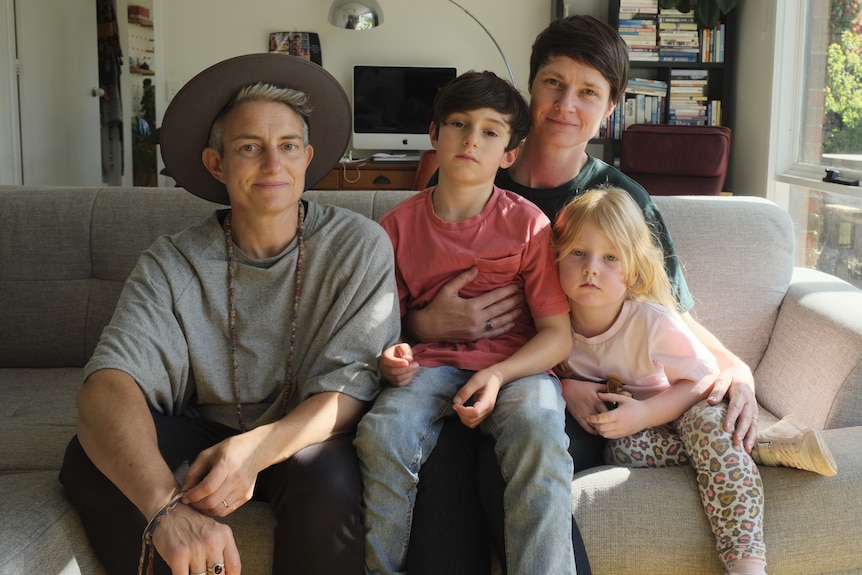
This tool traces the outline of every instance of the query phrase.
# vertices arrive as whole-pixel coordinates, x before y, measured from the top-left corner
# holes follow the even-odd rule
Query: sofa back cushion
[[[0,187],[0,208],[6,228],[0,247],[0,307],[3,311],[0,326],[0,367],[80,367],[87,361],[112,314],[124,282],[141,253],[157,236],[176,232],[209,215],[217,206],[177,188],[44,188]],[[692,314],[754,369],[762,358],[793,269],[793,235],[790,217],[773,203],[757,198],[695,197],[655,197],[669,228],[696,304]],[[324,191],[310,190],[303,196],[309,200],[340,205],[376,220],[413,191]]]
[[[682,264],[685,277],[695,301],[691,314],[754,370],[762,359],[774,327],[779,307],[787,290],[793,270],[794,236],[791,218],[786,212],[770,201],[756,197],[662,196],[654,199],[664,217]]]
[[[84,347],[87,306],[92,276],[92,265],[89,248],[91,216],[96,190],[75,188],[62,194],[42,189],[15,188],[2,191],[0,209],[4,222],[3,240],[0,244],[0,307],[2,314],[0,325],[0,366],[67,366],[80,364],[85,351]]]
[[[92,353],[104,326],[110,319],[123,284],[141,252],[159,235],[176,232],[210,213],[215,205],[195,197],[179,189],[113,188],[54,188],[0,187],[0,212],[5,220],[4,241],[0,243],[0,307],[3,311],[0,326],[0,367],[66,367],[83,366]]]
[[[792,221],[786,212],[768,200],[752,197],[678,196],[656,196],[655,200],[666,222],[683,266],[685,276],[695,300],[692,315],[755,370],[763,356],[775,324],[779,307],[786,292],[793,270],[794,235]],[[308,191],[304,197],[323,203],[335,203],[355,210],[376,220],[405,196],[403,192],[392,191],[382,192]]]

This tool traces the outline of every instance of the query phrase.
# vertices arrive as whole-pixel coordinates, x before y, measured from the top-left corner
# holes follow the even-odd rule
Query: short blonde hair
[[[574,198],[566,204],[560,212],[555,223],[553,247],[557,253],[559,262],[572,252],[586,222],[592,223],[604,232],[619,252],[624,279],[631,298],[654,302],[676,310],[678,306],[664,264],[663,252],[645,220],[641,209],[626,191],[617,187],[603,187],[590,190]]]
[[[224,152],[223,143],[224,127],[224,121],[230,112],[241,104],[248,102],[270,102],[281,103],[293,109],[302,119],[304,128],[303,141],[305,146],[309,146],[309,134],[308,119],[312,111],[307,94],[303,92],[262,82],[246,85],[238,90],[221,110],[214,120],[210,130],[208,142],[208,147],[214,148],[221,156]]]

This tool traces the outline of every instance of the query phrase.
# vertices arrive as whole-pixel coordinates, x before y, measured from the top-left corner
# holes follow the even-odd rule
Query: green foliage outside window
[[[856,0],[831,0],[830,43],[828,48],[825,99],[826,118],[824,124],[823,152],[837,154],[862,153],[862,20],[860,16],[861,1]]]
[[[677,9],[685,13],[694,12],[695,19],[699,25],[705,28],[714,28],[723,15],[729,12],[738,4],[739,0],[659,0],[660,7],[664,9]]]

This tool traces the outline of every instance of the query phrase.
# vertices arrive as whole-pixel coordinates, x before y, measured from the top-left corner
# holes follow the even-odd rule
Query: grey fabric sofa
[[[88,544],[76,514],[64,496],[57,477],[64,449],[75,430],[75,394],[81,383],[81,370],[112,312],[123,283],[140,252],[159,234],[174,232],[203,217],[216,207],[179,189],[113,188],[0,188],[0,214],[4,226],[0,246],[0,553],[0,574],[104,573]],[[754,368],[763,421],[793,412],[824,433],[838,464],[840,473],[832,479],[794,469],[762,468],[766,497],[766,534],[770,575],[862,574],[862,502],[862,293],[841,280],[812,270],[793,268],[793,227],[787,215],[771,203],[753,198],[658,197],[697,302],[694,312],[700,321]],[[691,469],[632,470],[607,466],[579,473],[573,481],[573,510],[584,534],[594,574],[722,574]],[[246,575],[270,573],[272,516],[264,504],[248,504],[227,519],[238,539]],[[376,219],[411,192],[310,191],[306,198],[342,205]]]

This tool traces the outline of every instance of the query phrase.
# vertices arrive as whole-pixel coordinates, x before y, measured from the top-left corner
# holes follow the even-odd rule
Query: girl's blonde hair
[[[619,252],[624,280],[628,288],[629,297],[656,303],[678,310],[671,285],[665,269],[663,253],[644,219],[642,210],[625,190],[615,187],[602,187],[590,190],[572,199],[559,213],[554,228],[554,238],[553,247],[557,253],[558,262],[571,253],[585,223],[590,222],[603,231]]]

